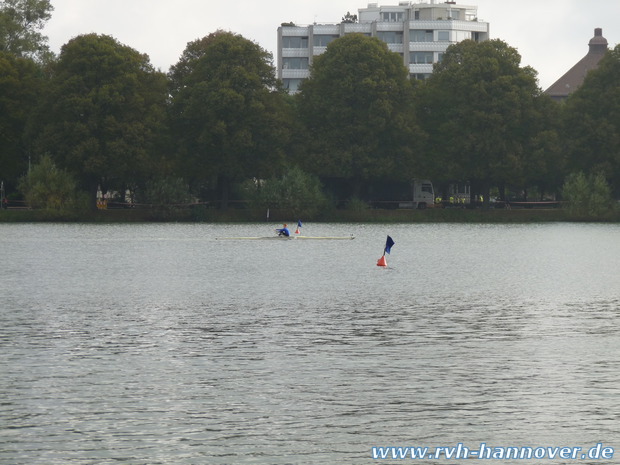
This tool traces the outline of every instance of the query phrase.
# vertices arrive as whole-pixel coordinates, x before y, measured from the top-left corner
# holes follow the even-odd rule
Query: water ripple
[[[377,243],[384,239],[384,226],[361,226],[356,240],[344,244],[280,243],[224,245],[208,237],[249,234],[248,226],[149,225],[135,226],[0,226],[16,243],[0,252],[0,260],[10,264],[11,276],[0,284],[3,305],[0,309],[0,463],[15,464],[268,464],[366,463],[373,445],[517,444],[590,446],[600,442],[613,446],[620,432],[620,314],[619,285],[608,278],[620,255],[616,226],[560,225],[540,226],[392,225],[396,246],[386,270],[376,267]],[[322,225],[317,234],[331,235],[350,225]],[[572,267],[576,264],[588,271],[589,281]],[[575,248],[587,238],[590,248]],[[106,261],[93,261],[104,253]]]

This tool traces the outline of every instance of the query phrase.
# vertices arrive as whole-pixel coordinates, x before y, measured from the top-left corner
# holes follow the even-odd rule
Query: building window
[[[307,37],[282,36],[282,48],[288,48],[297,49],[301,48],[304,49],[308,48],[308,37]]]
[[[433,52],[410,52],[410,63],[413,64],[432,64],[433,62]]]
[[[303,80],[304,79],[283,79],[283,87],[288,91],[292,93],[293,92],[297,92],[299,88],[299,86]]]
[[[301,69],[306,70],[309,66],[309,59],[306,57],[286,57],[282,59],[283,61],[283,69]]]
[[[403,12],[384,12],[381,14],[381,18],[383,22],[402,22],[404,17],[404,16]]]
[[[314,35],[313,38],[313,45],[316,47],[321,47],[326,46],[332,41],[340,37],[337,35]]]
[[[431,30],[411,30],[410,33],[410,42],[433,42],[433,31]]]
[[[430,78],[431,74],[425,73],[418,73],[414,74],[411,74],[410,77],[411,79],[420,80],[422,81],[427,79]]]
[[[455,37],[455,42],[460,42],[464,40],[467,40],[472,38],[472,33],[468,31],[454,31],[453,33]]]
[[[458,10],[454,10],[450,9],[452,10],[448,10],[448,17],[449,19],[458,20],[460,19],[460,11]]]
[[[450,41],[450,32],[448,31],[438,31],[438,41],[443,42]]]
[[[389,44],[403,44],[403,31],[377,31],[377,37],[383,41]]]

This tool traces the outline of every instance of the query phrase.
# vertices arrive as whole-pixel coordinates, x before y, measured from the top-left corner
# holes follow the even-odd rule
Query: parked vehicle
[[[420,179],[414,179],[412,182],[412,200],[399,202],[399,208],[423,209],[435,206],[435,194],[432,182],[430,180]]]

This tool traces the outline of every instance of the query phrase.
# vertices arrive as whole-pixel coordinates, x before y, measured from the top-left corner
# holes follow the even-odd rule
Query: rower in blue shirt
[[[283,228],[277,229],[276,230],[276,234],[277,232],[278,236],[283,236],[288,237],[290,236],[290,232],[287,226],[287,224],[283,224]]]

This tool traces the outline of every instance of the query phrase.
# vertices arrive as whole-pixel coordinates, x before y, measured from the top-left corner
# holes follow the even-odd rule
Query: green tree
[[[19,189],[23,194],[28,205],[33,208],[39,208],[63,211],[75,206],[76,196],[76,183],[73,177],[66,171],[58,168],[49,155],[44,155],[41,159],[39,163],[34,165],[30,171],[20,180]]]
[[[566,178],[562,191],[563,197],[567,202],[567,209],[570,215],[575,219],[589,220],[594,219],[604,219],[607,214],[612,210],[612,202],[611,189],[603,174],[591,174],[587,176],[582,172],[573,173]]]
[[[499,39],[480,42],[467,40],[449,47],[440,63],[435,65],[434,72],[422,89],[419,108],[420,118],[429,134],[428,158],[435,178],[443,180],[468,180],[482,192],[487,201],[491,185],[501,185],[516,181],[524,182],[524,156],[531,148],[531,142],[544,127],[544,120],[536,103],[541,94],[534,69],[520,66],[521,58],[517,51]]]
[[[532,114],[532,120],[529,125],[536,130],[530,139],[526,141],[523,153],[522,174],[522,180],[514,179],[522,187],[532,186],[537,188],[539,195],[539,200],[543,200],[544,194],[559,193],[566,174],[566,156],[561,137],[561,109],[559,105],[543,94],[535,100],[535,110]]]
[[[302,168],[321,177],[343,180],[348,183],[348,196],[360,196],[363,185],[373,181],[387,178],[398,179],[412,179],[417,170],[416,153],[423,136],[414,118],[412,88],[401,56],[389,50],[383,41],[358,34],[350,34],[331,42],[325,53],[314,58],[310,77],[302,83],[298,97],[299,119],[303,122],[307,136],[307,156]]]
[[[0,179],[4,181],[9,190],[15,188],[19,177],[25,173],[28,165],[28,153],[29,149],[28,140],[24,136],[32,111],[41,96],[44,79],[41,72],[41,68],[30,59],[20,58],[8,53],[0,52]]]
[[[138,194],[138,202],[149,204],[156,219],[171,219],[186,209],[191,201],[191,196],[189,192],[189,187],[183,178],[171,176],[149,180],[144,187],[143,192]]]
[[[286,171],[282,176],[262,181],[247,181],[246,186],[255,208],[268,208],[285,210],[298,217],[312,217],[328,206],[329,202],[318,177],[306,173],[297,166]]]
[[[3,0],[0,4],[0,51],[7,52],[19,57],[28,57],[41,60],[49,58],[51,54],[47,42],[47,38],[40,33],[51,16],[53,8],[49,0]]]
[[[358,18],[357,15],[353,14],[351,14],[348,10],[347,12],[343,17],[341,21],[343,23],[356,23],[358,22]]]
[[[182,178],[176,177],[166,177],[149,180],[145,186],[143,195],[140,196],[139,202],[169,207],[180,206],[185,206],[190,202],[191,198],[188,185]]]
[[[59,60],[54,69],[47,96],[41,107],[37,144],[39,152],[51,154],[58,165],[72,172],[90,194],[93,207],[98,186],[104,191],[111,189],[124,191],[127,186],[144,184],[153,171],[161,136],[165,129],[165,109],[167,94],[167,81],[165,75],[153,69],[147,56],[119,43],[110,36],[91,34],[75,37],[62,48]]]
[[[289,137],[283,91],[278,87],[271,55],[255,43],[231,32],[217,31],[202,39],[189,43],[180,60],[171,70],[170,75],[172,101],[171,122],[184,172],[193,185],[207,188],[217,184],[223,210],[227,208],[232,184],[252,177],[265,178],[272,176],[283,167],[284,157],[283,149]]]
[[[620,44],[604,56],[597,69],[588,73],[581,87],[572,94],[565,103],[564,114],[564,137],[569,158],[569,164],[572,171],[596,172],[603,173],[615,188],[615,193],[620,195],[620,87],[618,79],[620,72]]]

